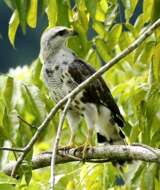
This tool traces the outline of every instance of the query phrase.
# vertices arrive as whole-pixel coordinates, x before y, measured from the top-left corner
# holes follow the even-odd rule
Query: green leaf
[[[160,44],[157,44],[154,49],[152,60],[153,62],[153,68],[154,76],[157,81],[160,81],[160,74],[159,70],[160,66],[160,53],[159,55],[160,49]]]
[[[19,121],[17,117],[17,113],[14,109],[12,112],[10,112],[6,109],[8,108],[4,106],[3,121],[2,125],[0,127],[1,135],[4,139],[9,140],[14,144],[14,138],[17,133],[17,130],[19,126]]]
[[[30,1],[26,0],[15,0],[16,9],[17,9],[19,16],[20,23],[22,30],[23,34],[27,33],[26,32],[26,28],[27,14]]]
[[[99,69],[101,65],[100,60],[95,50],[90,50],[87,56],[87,59],[86,59],[88,63],[90,63],[95,69]]]
[[[49,24],[49,28],[52,27],[54,27],[56,25],[57,21],[57,17],[58,13],[57,4],[56,0],[48,0],[48,6],[46,10],[48,18]]]
[[[160,10],[159,12],[160,8],[160,1],[158,0],[152,0],[154,1],[152,11],[152,22],[153,22],[158,19],[160,18]]]
[[[25,180],[28,186],[32,177],[32,166],[31,161],[26,161],[24,162],[23,163],[21,167],[25,176]]]
[[[117,24],[115,25],[114,25],[109,33],[108,43],[110,43],[110,47],[112,47],[118,43],[122,32],[122,25],[121,24]]]
[[[126,184],[134,184],[139,180],[139,176],[140,177],[142,172],[145,167],[145,164],[141,162],[136,162],[136,163],[134,162],[129,168],[128,172],[126,174]]]
[[[86,54],[87,55],[89,47],[89,45],[86,41],[86,43],[83,48],[83,45],[86,39],[81,40],[83,39],[79,36],[74,38],[69,39],[68,44],[68,46],[76,52],[78,56],[82,57],[80,58],[85,58]]]
[[[123,4],[125,8],[125,13],[127,21],[129,21],[129,20],[133,14],[137,5],[138,1],[139,0],[133,0],[135,1],[131,0],[127,1],[129,0],[122,0]]]
[[[39,7],[40,5],[40,13],[43,15],[45,12],[46,6],[47,8],[48,0],[38,0],[40,1],[39,5],[40,3]]]
[[[69,9],[67,1],[61,0],[57,0],[57,11],[58,13],[57,24],[61,26],[61,25],[64,26],[65,26],[69,27],[70,23],[69,25]]]
[[[151,62],[149,69],[148,80],[149,86],[151,87],[155,80],[154,75],[153,67],[153,63]]]
[[[42,101],[40,96],[40,92],[38,88],[35,86],[26,86],[25,84],[24,89],[25,87],[25,92],[23,92],[27,97],[28,101],[28,105],[29,103],[31,107],[30,109],[35,115],[36,113],[37,118],[39,122],[42,122],[46,115],[45,105]]]
[[[37,24],[37,12],[38,0],[30,0],[30,4],[27,16],[27,22],[28,24],[31,28],[35,28]]]
[[[144,20],[145,22],[149,22],[151,18],[152,14],[153,4],[154,4],[154,0],[144,0],[143,5]]]
[[[107,0],[100,0],[100,4],[101,8],[105,14],[106,12],[107,14],[108,6]]]
[[[3,91],[3,95],[6,103],[6,106],[9,108],[11,108],[12,104],[13,91],[14,87],[14,81],[12,77],[8,76],[6,79],[6,82],[5,87]]]
[[[103,24],[100,22],[96,21],[93,23],[93,27],[96,32],[103,38],[105,35],[105,31],[106,33],[105,28],[104,24]]]
[[[88,10],[88,11],[93,19],[95,18],[95,17],[97,6],[98,1],[96,0],[85,0],[86,6]]]
[[[141,62],[146,64],[150,64],[152,60],[153,53],[155,48],[155,41],[150,41],[146,43],[144,49],[143,47],[142,53],[140,59]]]
[[[5,190],[15,190],[15,187],[13,185],[7,184],[0,184],[0,189]]]
[[[154,189],[154,179],[156,175],[157,171],[157,166],[156,164],[152,164],[145,168],[144,172],[143,170],[143,175],[141,177],[142,181],[141,179],[141,188],[143,189],[150,190]]]
[[[159,179],[155,179],[155,189],[153,190],[159,190],[160,184],[160,183]]]
[[[115,22],[114,24],[117,14],[118,10],[119,12],[119,7],[117,3],[117,0],[115,4],[114,2],[115,5],[113,7],[113,5],[108,7],[107,14],[106,15],[105,22],[104,22],[106,27],[108,28],[108,31],[112,25],[115,24]]]
[[[137,18],[137,19],[134,25],[134,29],[132,31],[135,37],[138,37],[140,32],[141,32],[141,30],[145,23],[145,19],[144,16],[146,15],[142,14]]]
[[[96,44],[97,50],[103,60],[107,62],[108,61],[111,59],[111,56],[109,55],[107,47],[104,41],[100,39],[96,39]]]
[[[103,22],[105,21],[106,17],[106,16],[102,8],[99,3],[98,3],[96,7],[95,19],[98,21]]]
[[[13,13],[9,22],[8,36],[10,41],[13,46],[14,46],[15,37],[16,33],[19,23],[19,15],[17,10],[16,9]]]
[[[159,136],[160,138],[160,131],[158,128],[157,132],[156,130],[153,136],[152,135],[151,145],[154,147],[159,147],[160,145]]]
[[[0,126],[3,126],[3,119],[5,111],[5,105],[4,101],[0,99],[0,114],[1,112],[0,117]]]
[[[10,9],[15,9],[15,4],[14,0],[4,0],[4,1]]]
[[[17,183],[17,180],[5,174],[6,173],[0,172],[0,185],[2,184],[16,184]],[[1,186],[0,187],[1,187]]]
[[[31,74],[32,82],[33,83],[40,88],[41,88],[43,84],[42,85],[42,80],[40,79],[41,75],[42,68],[42,64],[39,58],[35,60],[32,65],[32,71],[31,69],[32,75]]]
[[[130,134],[130,137],[129,138],[131,143],[137,142],[140,132],[140,130],[138,126],[134,126],[134,128],[133,126]]]

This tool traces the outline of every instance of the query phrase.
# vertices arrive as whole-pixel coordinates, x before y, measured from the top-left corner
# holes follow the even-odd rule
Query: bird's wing
[[[87,102],[94,103],[98,105],[103,105],[111,110],[111,112],[113,119],[118,125],[119,127],[123,127],[124,125],[124,120],[114,99],[110,91],[102,77],[98,77],[98,79],[97,79],[92,82],[86,87],[81,100],[87,103]],[[77,83],[79,84],[86,80],[89,77],[94,73],[96,72],[90,65],[79,59],[75,59],[73,62],[68,65],[68,71],[73,79]]]

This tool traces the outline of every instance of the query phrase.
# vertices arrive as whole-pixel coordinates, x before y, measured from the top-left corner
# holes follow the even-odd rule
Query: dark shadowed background
[[[38,56],[39,52],[39,43],[41,34],[44,29],[47,25],[47,19],[44,15],[38,17],[38,24],[36,28],[37,29],[30,29],[28,26],[27,29],[26,35],[23,35],[20,26],[18,29],[15,40],[15,48],[13,48],[9,41],[8,36],[8,25],[12,12],[6,5],[2,0],[0,0],[0,31],[2,38],[1,40],[0,38],[0,73],[2,73],[7,72],[9,68],[14,68],[19,65],[29,64]]]
[[[25,35],[23,35],[20,26],[18,29],[15,40],[15,48],[13,48],[9,41],[8,36],[8,25],[12,12],[6,5],[2,0],[0,0],[0,33],[2,37],[0,40],[0,73],[4,73],[8,71],[10,67],[11,68],[14,68],[19,65],[31,64],[34,59],[38,56],[40,47],[39,43],[42,32],[46,27],[47,25],[47,17],[44,15],[39,15],[38,18],[38,23],[36,29],[31,29],[27,26],[27,31]],[[130,20],[130,21],[133,25],[137,17],[142,11],[143,0],[139,0],[139,2]],[[117,15],[116,22],[125,22],[124,9],[123,5],[121,0],[118,0],[119,6],[119,15]],[[74,1],[72,1],[72,4],[74,4]]]

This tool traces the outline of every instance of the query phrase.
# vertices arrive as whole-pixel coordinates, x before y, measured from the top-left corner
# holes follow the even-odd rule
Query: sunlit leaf
[[[67,1],[61,0],[57,0],[57,13],[58,11],[57,15],[58,14],[57,18],[58,16],[57,20],[57,24],[60,25],[66,26],[69,27],[69,12],[68,7],[69,9]]]
[[[33,106],[29,109],[32,110],[33,113],[36,114],[36,115],[39,120],[39,123],[41,120],[42,122],[46,114],[45,107],[45,106],[40,97],[39,89],[37,87],[33,86],[24,86],[26,95],[28,97],[26,97],[28,100],[28,104],[29,102],[30,106]]]
[[[160,18],[160,10],[159,12],[160,6],[160,1],[158,0],[152,0],[154,1],[152,9],[152,20],[153,22],[158,19]]]
[[[157,0],[119,0],[53,0],[4,0],[7,5],[12,10],[12,16],[10,21],[8,34],[10,42],[14,46],[15,37],[18,26],[21,25],[22,31],[26,32],[26,23],[33,28],[37,27],[38,14],[45,19],[46,14],[48,18],[49,27],[54,27],[59,25],[73,28],[78,34],[78,36],[68,38],[66,45],[74,51],[81,58],[93,66],[96,70],[106,63],[125,49],[150,26],[152,22],[159,18],[159,1]],[[144,143],[159,148],[160,146],[160,129],[159,125],[160,121],[160,48],[160,30],[156,29],[153,34],[137,47],[137,49],[125,57],[116,64],[103,75],[104,80],[110,89],[115,100],[125,120],[125,124],[124,131],[128,139],[128,143]],[[35,133],[38,127],[46,117],[47,113],[54,107],[55,103],[49,95],[49,91],[43,82],[42,63],[37,59],[28,66],[18,67],[9,70],[8,74],[0,75],[0,146],[19,147],[25,147]],[[159,165],[138,161],[134,161],[123,166],[123,173],[110,163],[86,163],[76,162],[66,163],[62,165],[56,165],[56,190],[95,190],[99,189],[118,190],[144,190],[159,190],[160,183],[159,170]],[[38,190],[49,188],[50,172],[50,167],[32,171],[31,163],[32,155],[40,152],[50,150],[53,140],[57,131],[59,120],[58,113],[41,134],[33,148],[26,157],[26,161],[21,168],[24,175],[20,180],[13,182],[4,182],[0,175],[0,189],[5,190],[19,189]],[[75,145],[81,146],[86,140],[87,126],[83,118],[76,133]],[[70,137],[71,132],[67,122],[65,120],[60,141],[60,146],[67,145]],[[0,151],[0,167],[6,167],[3,165],[15,159],[14,154],[4,151]],[[135,21],[133,25],[131,22],[131,18]]]
[[[102,37],[104,37],[105,33],[105,29],[104,24],[103,24],[100,22],[96,22],[98,21],[94,22],[93,27],[96,32]]]
[[[132,16],[133,15],[138,2],[138,0],[133,0],[135,1],[129,0],[130,1],[126,0],[122,0],[123,4],[123,5],[125,8],[125,14],[127,19],[129,20]]]
[[[151,190],[149,189],[154,189],[154,179],[156,175],[157,171],[157,167],[156,164],[153,164],[145,168],[144,173],[142,174],[145,174],[141,176],[142,180],[141,181],[141,188]]]
[[[87,62],[91,64],[95,69],[98,69],[99,68],[101,64],[100,65],[100,60],[96,52],[92,50],[90,50],[87,56]]]
[[[37,10],[38,6],[37,8],[38,2],[38,0],[31,0],[30,3],[30,5],[27,16],[27,21],[28,25],[32,28],[35,28],[37,24]]]
[[[153,6],[154,1],[152,0],[144,0],[143,6],[144,18],[145,22],[147,22],[151,19]]]
[[[17,10],[16,9],[13,13],[9,23],[8,36],[10,41],[13,46],[14,46],[15,37],[16,33],[19,23],[19,15]]]
[[[157,44],[154,49],[153,52],[154,50],[152,59],[153,63],[153,70],[155,78],[159,81],[160,81],[160,74],[159,70],[160,66],[160,53],[159,55],[160,48],[160,44]]]
[[[3,95],[4,95],[7,107],[11,107],[12,103],[12,99],[14,86],[14,81],[12,77],[7,77],[6,80],[5,89],[4,87]]]
[[[107,0],[100,0],[100,4],[101,8],[102,9],[104,13],[106,13],[108,9],[108,4]]]
[[[98,1],[96,0],[91,0],[93,1],[87,0],[85,0],[86,6],[92,18],[96,18],[95,17],[97,6]]]
[[[21,167],[25,176],[25,180],[27,184],[28,185],[32,177],[32,166],[30,162],[24,162]]]
[[[98,51],[104,61],[109,61],[111,58],[111,56],[109,55],[107,47],[104,41],[100,39],[97,39],[96,42],[97,51]]]
[[[126,174],[126,182],[127,184],[132,183],[136,183],[138,181],[141,174],[145,166],[145,164],[141,162],[137,162],[139,163],[133,163],[129,168],[129,170]]]
[[[58,12],[57,11],[57,4],[56,0],[48,0],[48,6],[46,10],[48,18],[49,23],[49,27],[54,27],[56,24],[57,20],[57,16]]]
[[[105,14],[102,8],[98,2],[96,9],[95,18],[97,21],[104,22],[105,20]]]
[[[30,2],[25,0],[15,0],[16,11],[17,9],[19,16],[20,25],[22,29],[23,34],[27,33],[26,32],[27,15],[28,7]]]
[[[0,184],[16,184],[17,182],[17,180],[9,176],[2,172],[0,172]]]
[[[121,35],[122,29],[122,25],[120,24],[116,24],[118,25],[114,25],[110,32],[110,34],[108,40],[112,48],[117,42],[118,44],[119,39]]]

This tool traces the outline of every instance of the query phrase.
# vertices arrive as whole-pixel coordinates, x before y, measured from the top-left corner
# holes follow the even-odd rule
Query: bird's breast
[[[45,83],[48,88],[50,94],[52,98],[54,98],[55,101],[58,101],[63,98],[66,94],[66,93],[63,87],[63,74],[65,69],[59,64],[45,64],[43,68],[43,75]]]

